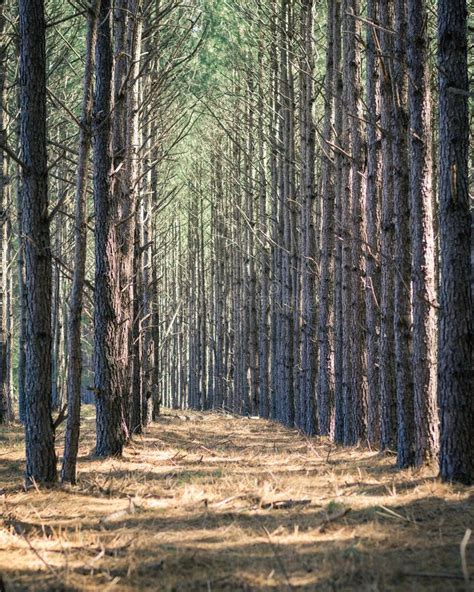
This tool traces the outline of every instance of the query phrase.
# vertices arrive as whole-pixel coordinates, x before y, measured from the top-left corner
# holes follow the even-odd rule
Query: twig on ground
[[[469,573],[467,564],[466,553],[466,549],[472,533],[471,529],[467,528],[463,538],[460,544],[460,548],[461,560],[463,576],[466,582],[469,583]]]
[[[212,456],[216,456],[216,453],[212,450],[203,445],[199,445],[198,448],[202,449],[207,452]]]
[[[319,532],[324,532],[325,529],[328,524],[332,522],[336,521],[348,514],[351,510],[351,509],[352,508],[348,507],[337,512],[330,514],[326,515],[326,516],[323,520],[322,524],[319,527]]]
[[[304,499],[298,500],[289,499],[285,500],[277,500],[269,502],[261,503],[261,509],[287,509],[295,507],[299,507],[309,505],[312,501],[309,499]]]
[[[313,452],[315,456],[319,459],[321,458],[321,456],[316,449],[314,445],[309,438],[305,438],[306,446]]]
[[[237,495],[231,496],[223,500],[214,504],[213,505],[214,509],[216,509],[226,505],[231,502],[236,500],[243,499],[248,499],[250,495],[246,494],[241,494]]]
[[[377,515],[378,514],[385,517],[389,517],[396,518],[409,523],[417,525],[416,524],[416,522],[398,513],[393,510],[382,505],[378,506],[383,510],[385,511],[383,512],[377,512]]]
[[[179,461],[185,458],[189,454],[178,451],[174,456],[169,459],[174,464],[175,464]]]

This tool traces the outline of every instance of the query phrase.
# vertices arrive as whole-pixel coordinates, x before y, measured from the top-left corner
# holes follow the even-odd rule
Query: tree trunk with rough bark
[[[65,444],[61,477],[63,482],[76,483],[76,469],[80,430],[81,384],[82,368],[81,325],[83,309],[86,260],[87,232],[87,195],[89,160],[90,153],[93,98],[93,77],[95,62],[95,50],[97,39],[97,26],[101,0],[95,0],[89,11],[87,31],[85,71],[84,76],[79,152],[76,175],[75,210],[74,231],[75,248],[74,257],[74,274],[69,303],[70,308],[67,343],[68,353],[67,396],[67,421],[65,435]]]
[[[432,144],[431,125],[431,103],[428,30],[426,0],[408,0],[408,67],[410,128],[409,137],[410,159],[410,181],[412,272],[413,342],[412,368],[413,372],[415,440],[415,464],[419,465],[436,457],[439,443],[437,396],[437,332],[435,250],[433,211]]]
[[[0,424],[9,422],[9,397],[8,374],[9,363],[8,356],[8,333],[7,329],[8,315],[7,301],[8,297],[8,275],[7,271],[8,267],[8,205],[7,201],[8,181],[7,156],[0,147]],[[6,107],[5,103],[6,95],[6,77],[7,45],[3,40],[6,21],[4,13],[5,6],[3,0],[0,3],[0,41],[0,144],[4,145],[6,141]]]
[[[334,324],[334,315],[332,293],[334,282],[335,187],[333,153],[334,135],[333,131],[334,121],[334,97],[336,89],[336,75],[335,71],[340,65],[335,63],[335,47],[337,43],[335,36],[335,19],[336,1],[332,0],[328,3],[325,95],[325,107],[323,137],[324,141],[321,169],[322,183],[321,191],[322,207],[322,217],[320,271],[318,329],[318,340],[319,344],[318,365],[317,399],[319,419],[319,428],[321,435],[329,435],[331,428],[331,417],[334,405],[333,364],[332,348]]]
[[[24,165],[22,169],[22,238],[25,257],[26,299],[26,415],[26,482],[53,482],[57,479],[54,429],[51,414],[51,355],[52,347],[51,324],[51,251],[48,204],[48,185],[46,117],[46,63],[45,40],[46,27],[43,0],[19,0],[20,54],[20,109],[22,158]]]
[[[406,0],[396,0],[394,4],[394,48],[392,66],[392,99],[393,103],[391,132],[392,136],[393,181],[395,224],[395,277],[394,300],[394,323],[397,403],[397,463],[400,468],[411,466],[415,461],[413,381],[412,362],[412,331],[410,232],[409,172],[408,148],[407,75],[406,65],[407,37],[407,21]]]
[[[350,62],[348,72],[349,76],[348,80],[349,90],[348,109],[350,121],[351,153],[351,196],[352,208],[351,231],[352,265],[351,292],[351,353],[352,357],[351,376],[351,386],[353,405],[353,423],[355,440],[365,444],[367,440],[367,359],[365,349],[366,336],[365,295],[365,254],[362,242],[365,236],[365,210],[363,204],[365,193],[366,163],[366,147],[362,132],[361,44],[360,5],[358,0],[351,0],[348,4],[348,50]]]
[[[125,438],[122,403],[122,391],[123,387],[120,358],[123,353],[123,345],[119,328],[121,317],[120,271],[118,258],[117,211],[114,188],[112,135],[113,89],[114,64],[112,34],[112,12],[110,0],[102,0],[99,16],[99,23],[96,50],[96,83],[93,118],[94,151],[94,200],[95,222],[95,262],[96,266],[94,300],[94,361],[96,408],[96,455],[101,456],[114,456],[121,455]]]
[[[334,13],[334,66],[335,78],[334,82],[335,142],[334,170],[335,180],[335,244],[334,263],[335,267],[334,294],[334,368],[332,377],[334,381],[334,441],[341,444],[344,439],[344,398],[343,375],[343,274],[342,262],[343,242],[343,176],[344,158],[342,150],[343,136],[343,98],[344,88],[342,70],[342,4],[340,0],[335,0]]]
[[[379,370],[380,299],[380,234],[381,212],[380,208],[381,190],[381,160],[380,111],[380,94],[379,79],[380,65],[377,54],[378,31],[375,25],[378,23],[378,13],[376,0],[367,0],[367,18],[369,22],[366,26],[366,110],[364,116],[367,122],[366,130],[367,144],[367,177],[365,201],[365,209],[366,227],[365,231],[366,271],[365,285],[367,370],[367,405],[368,409],[367,428],[367,436],[370,444],[378,444],[380,437],[380,410],[379,401],[380,393]]]
[[[315,189],[315,131],[312,112],[313,98],[313,83],[312,79],[314,65],[312,32],[313,28],[313,0],[304,0],[301,7],[300,22],[301,56],[300,63],[300,175],[301,209],[301,306],[301,366],[299,378],[298,399],[300,403],[297,408],[296,425],[308,435],[314,435],[317,429],[316,406],[316,388],[317,350],[315,336],[317,328],[316,309],[316,237],[314,219]],[[325,123],[330,125],[331,110],[329,106],[325,116]],[[332,104],[332,97],[328,96],[328,105]],[[329,45],[328,52],[332,53],[332,45]],[[327,35],[332,38],[332,29]],[[333,72],[328,72],[329,81]]]
[[[394,449],[396,441],[396,398],[395,375],[394,309],[394,211],[391,125],[392,103],[392,71],[391,62],[393,50],[393,39],[390,31],[393,26],[393,11],[391,5],[384,0],[380,0],[378,5],[379,9],[381,29],[379,33],[380,45],[381,80],[381,156],[382,168],[381,207],[381,263],[380,314],[380,337],[379,341],[380,361],[380,449]]]
[[[468,99],[469,90],[467,62],[467,8],[465,0],[438,0],[438,50],[440,105],[439,115],[440,131],[440,243],[441,257],[439,362],[439,393],[441,424],[440,457],[440,473],[443,480],[471,484],[474,480],[474,358],[471,277],[472,271],[470,262],[471,222],[468,183],[469,132]]]

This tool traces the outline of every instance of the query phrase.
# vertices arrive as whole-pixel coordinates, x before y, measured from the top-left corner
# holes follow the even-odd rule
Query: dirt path
[[[23,453],[20,428],[0,431],[0,497],[2,517],[0,524],[0,571],[7,591],[56,591],[75,590],[240,591],[267,590],[367,591],[472,590],[474,585],[463,582],[460,543],[467,528],[474,528],[474,490],[440,484],[430,471],[394,471],[393,459],[359,449],[336,449],[323,440],[306,439],[294,431],[262,420],[238,418],[219,414],[175,413],[164,416],[129,448],[121,460],[100,461],[90,456],[93,444],[93,417],[86,417],[80,468],[80,482],[77,487],[25,492],[20,488]],[[465,553],[469,571],[474,577],[474,540]]]

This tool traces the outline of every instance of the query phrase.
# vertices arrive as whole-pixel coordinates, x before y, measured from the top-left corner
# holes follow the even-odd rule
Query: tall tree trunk
[[[269,292],[270,282],[270,250],[267,244],[269,229],[267,214],[267,196],[265,162],[265,151],[266,147],[264,129],[265,106],[264,97],[264,63],[263,36],[261,33],[259,37],[258,54],[257,109],[258,113],[257,127],[258,159],[258,228],[262,243],[260,247],[260,308],[258,336],[259,406],[258,412],[261,417],[268,418],[270,411],[269,405],[270,401],[269,352],[270,348],[268,322],[269,318],[270,296]]]
[[[440,86],[440,233],[441,259],[440,302],[439,376],[439,396],[441,416],[440,469],[441,477],[447,481],[457,481],[469,484],[474,481],[474,376],[473,372],[474,360],[471,278],[472,271],[470,261],[471,223],[468,184],[469,131],[468,102],[469,91],[467,61],[467,9],[465,0],[438,0],[438,55]]]
[[[208,382],[207,377],[207,302],[206,287],[205,264],[204,209],[204,198],[202,194],[202,189],[201,172],[200,174],[199,209],[198,220],[199,238],[198,236],[199,246],[198,260],[199,262],[199,292],[200,296],[199,317],[199,323],[200,357],[199,361],[200,367],[200,381],[199,385],[200,397],[200,408],[204,411],[207,407],[207,386]]]
[[[293,260],[293,219],[295,206],[294,201],[293,119],[292,88],[292,69],[290,53],[291,49],[291,12],[288,0],[281,0],[280,11],[280,74],[281,78],[280,99],[282,106],[280,129],[279,195],[280,201],[280,238],[279,243],[282,247],[280,257],[280,289],[281,305],[279,317],[279,369],[276,395],[277,399],[277,404],[280,408],[279,419],[288,426],[292,426],[294,421],[293,361],[294,361],[293,298],[294,293],[292,264]]]
[[[352,342],[351,349],[352,360],[351,373],[351,386],[353,406],[354,439],[366,443],[367,439],[367,359],[365,349],[365,336],[366,326],[364,293],[365,287],[365,257],[362,242],[365,235],[365,211],[363,205],[365,190],[366,147],[362,135],[361,49],[360,5],[358,0],[352,0],[347,4],[348,14],[347,22],[349,63],[348,74],[349,93],[348,106],[351,128],[350,132],[351,142],[351,195],[352,209],[351,232],[352,266],[351,291],[351,329],[350,338]]]
[[[313,98],[313,85],[312,81],[314,64],[313,53],[313,0],[304,0],[301,7],[300,22],[301,56],[300,65],[300,151],[301,169],[300,173],[301,209],[301,276],[301,366],[298,398],[300,402],[296,425],[306,433],[312,435],[316,433],[317,426],[316,415],[316,377],[317,355],[315,338],[316,326],[316,272],[315,268],[316,254],[316,237],[314,223],[315,181],[314,176],[315,144],[315,131],[312,114]],[[329,106],[333,97],[327,96]],[[332,45],[329,44],[328,52],[332,52]],[[332,74],[331,70],[328,74],[330,81]],[[325,116],[330,120],[331,112]]]
[[[19,314],[18,345],[18,365],[17,370],[19,419],[24,425],[26,421],[26,322],[26,293],[25,263],[24,242],[22,239],[22,226],[23,208],[21,187],[18,185],[16,194],[17,216],[17,224],[18,236],[20,236],[17,259],[17,271]]]
[[[296,116],[295,111],[295,83],[294,64],[296,45],[294,40],[295,32],[295,15],[296,7],[289,1],[287,5],[288,15],[288,52],[287,56],[288,64],[287,68],[288,82],[288,106],[286,130],[287,146],[286,163],[288,167],[288,186],[287,190],[288,206],[288,249],[291,254],[288,261],[289,265],[288,270],[289,306],[288,311],[289,343],[289,355],[287,359],[288,393],[286,416],[286,423],[290,426],[294,426],[295,411],[298,383],[296,379],[300,365],[299,353],[300,333],[300,266],[298,246],[299,238],[299,216],[301,205],[298,201],[298,194],[296,190],[296,174],[295,131]],[[313,390],[313,405],[314,401],[315,390]]]
[[[141,212],[142,208],[140,203],[137,215],[137,221],[135,227],[133,269],[133,292],[134,296],[133,305],[132,340],[132,353],[133,357],[132,378],[132,385],[131,434],[141,434],[143,430],[143,420],[145,413],[143,408],[146,403],[143,390],[144,382],[142,372],[144,362],[142,344],[143,344],[142,335],[143,293],[144,291],[142,261],[141,253],[143,232],[143,220],[141,217]]]
[[[94,148],[94,196],[95,218],[95,260],[96,264],[94,300],[94,361],[96,408],[96,455],[101,456],[116,456],[122,453],[125,436],[123,423],[122,394],[123,383],[120,368],[120,360],[123,344],[119,327],[121,316],[120,270],[117,256],[118,250],[117,227],[117,204],[115,199],[112,148],[113,77],[114,67],[112,36],[112,12],[110,0],[102,0],[99,15],[99,23],[96,50],[96,84],[93,120]]]
[[[390,3],[380,0],[378,5],[382,29],[379,33],[380,44],[381,82],[381,150],[382,172],[381,207],[381,273],[380,306],[381,311],[379,348],[380,355],[380,444],[382,449],[394,449],[396,442],[396,402],[395,369],[394,314],[394,219],[392,148],[391,129],[392,103],[392,70],[391,63],[393,48],[393,39],[390,31],[393,26],[393,11]]]
[[[281,115],[280,86],[279,67],[277,47],[277,7],[276,2],[272,2],[271,27],[271,39],[269,56],[271,71],[269,79],[269,92],[271,99],[268,132],[270,140],[270,154],[269,158],[270,178],[270,200],[271,206],[270,211],[272,244],[271,253],[271,282],[270,289],[273,296],[270,307],[270,334],[271,340],[270,357],[271,361],[270,376],[270,417],[275,420],[278,415],[277,394],[278,378],[280,358],[279,359],[280,345],[278,329],[279,325],[280,285],[279,273],[281,258],[280,225],[279,217],[280,213],[279,182],[279,169],[281,146],[278,132]]]
[[[113,168],[115,179],[114,188],[117,207],[117,217],[115,221],[117,228],[117,254],[120,280],[120,314],[117,329],[120,335],[119,341],[121,353],[117,360],[122,375],[120,381],[123,429],[126,441],[130,436],[131,425],[133,356],[132,347],[133,289],[133,264],[135,213],[134,194],[129,176],[130,169],[129,146],[130,138],[129,134],[132,123],[128,118],[127,105],[130,95],[130,84],[133,80],[131,72],[132,48],[129,32],[134,22],[133,10],[134,0],[115,0],[113,3],[114,79],[113,138]]]
[[[426,0],[408,0],[408,65],[410,132],[410,185],[411,219],[413,328],[413,368],[415,443],[415,464],[419,465],[434,458],[438,450],[437,371],[436,363],[437,351],[436,280],[435,273],[435,246],[433,216],[431,106],[428,28]]]
[[[151,298],[153,303],[152,307],[151,324],[152,329],[151,336],[153,350],[154,364],[151,375],[151,379],[153,384],[152,397],[152,402],[147,407],[151,414],[153,421],[157,418],[160,412],[161,398],[160,386],[161,382],[160,347],[160,320],[158,301],[158,266],[156,253],[157,251],[157,238],[156,233],[151,238],[150,262],[151,268]],[[151,203],[156,203],[158,196],[156,167],[154,164],[151,174]],[[150,224],[154,225],[153,211],[150,207]],[[154,161],[156,149],[151,152],[152,156],[150,160]],[[185,368],[183,363],[182,371],[184,377]]]
[[[61,274],[58,261],[54,261],[52,267],[52,316],[51,320],[52,330],[52,367],[51,372],[52,388],[51,395],[53,411],[57,411],[60,407],[60,400],[61,396],[60,389],[60,379],[61,343],[61,304],[60,300],[61,282]],[[52,234],[52,250],[56,257],[61,258],[62,232],[61,223],[56,221],[56,227]]]
[[[65,435],[65,444],[61,477],[63,482],[76,483],[76,468],[80,429],[81,384],[82,370],[81,326],[85,275],[87,236],[87,194],[89,159],[91,144],[91,132],[93,97],[93,88],[92,84],[95,61],[95,48],[97,40],[97,24],[101,0],[95,0],[91,7],[88,18],[86,46],[86,56],[83,89],[81,125],[79,143],[79,150],[76,177],[74,240],[74,274],[70,297],[70,311],[67,337],[68,359],[67,392],[67,421]]]
[[[342,150],[343,136],[343,95],[344,89],[342,69],[342,4],[341,0],[335,0],[334,13],[334,69],[335,75],[334,86],[335,92],[334,101],[335,123],[334,127],[335,133],[335,163],[334,167],[335,179],[335,228],[336,232],[335,241],[334,318],[334,368],[333,372],[334,388],[334,440],[338,443],[342,443],[344,439],[344,394],[343,371],[343,276],[342,259],[344,230],[343,225],[343,175],[344,159]]]
[[[12,263],[14,259],[13,255],[14,247],[13,225],[12,224],[11,215],[8,215],[6,223],[7,245],[6,259],[8,263],[6,278],[6,360],[6,402],[7,416],[10,421],[15,419],[13,383],[13,374],[14,358],[13,354],[14,348],[14,301],[13,278],[13,267]],[[11,184],[7,183],[5,196],[8,211],[11,212],[13,208],[11,188]],[[7,160],[7,171],[9,171],[11,165]]]
[[[142,390],[141,394],[142,422],[145,427],[152,421],[153,413],[154,395],[158,387],[154,380],[155,367],[158,361],[155,355],[153,337],[153,317],[155,305],[154,301],[153,271],[154,267],[153,262],[154,228],[152,212],[152,166],[151,143],[148,137],[151,127],[149,123],[149,112],[145,116],[144,132],[147,155],[143,166],[147,169],[143,186],[140,215],[141,219],[141,255],[142,289],[142,312],[143,316],[142,337],[143,347],[142,352],[143,378],[141,386]]]
[[[397,0],[394,4],[394,26],[395,32],[394,53],[392,65],[392,98],[393,104],[392,119],[393,181],[395,224],[395,263],[394,318],[397,406],[397,463],[401,468],[413,465],[415,461],[413,389],[412,363],[411,359],[412,349],[412,336],[411,331],[412,319],[411,296],[410,219],[408,152],[407,147],[408,133],[406,51],[407,16],[406,7],[406,0]]]
[[[380,393],[379,370],[380,298],[380,203],[381,193],[380,189],[381,175],[379,117],[380,113],[379,64],[377,57],[377,30],[378,14],[376,0],[367,0],[367,18],[369,22],[366,27],[367,58],[366,67],[366,112],[365,117],[367,121],[367,177],[365,207],[366,227],[366,268],[365,291],[366,313],[367,386],[368,390],[367,397],[368,415],[367,436],[370,444],[378,444],[380,435],[379,421],[380,417],[379,400]]]
[[[46,64],[45,39],[46,27],[43,0],[19,0],[20,48],[20,106],[22,159],[24,163],[22,170],[22,239],[25,256],[26,294],[26,476],[27,482],[55,482],[57,477],[54,441],[54,430],[51,414],[51,253],[48,204],[48,179],[46,137]]]
[[[334,405],[333,362],[332,348],[333,344],[334,317],[333,302],[331,298],[334,285],[335,185],[331,144],[334,144],[334,136],[333,109],[337,75],[336,70],[340,63],[335,64],[337,43],[335,27],[337,0],[329,0],[327,11],[327,43],[326,56],[325,105],[323,138],[325,143],[323,147],[321,172],[322,178],[322,222],[320,268],[319,310],[318,321],[318,336],[319,350],[318,359],[319,367],[317,387],[317,395],[319,419],[319,427],[321,435],[329,435],[331,428],[331,412]]]
[[[343,0],[342,5],[343,65],[343,114],[342,145],[344,152],[342,167],[341,207],[342,251],[342,379],[343,407],[343,441],[345,445],[354,445],[357,439],[355,421],[355,394],[352,387],[352,367],[354,360],[352,348],[354,342],[352,338],[352,315],[353,311],[351,290],[353,271],[353,252],[355,241],[352,233],[353,207],[352,167],[351,162],[352,155],[351,118],[353,83],[352,69],[355,58],[355,40],[353,36],[353,0]]]
[[[222,202],[224,198],[224,192],[222,178],[222,160],[219,146],[216,156],[216,166],[214,170],[216,195],[214,197],[215,218],[214,239],[215,289],[214,324],[215,337],[214,342],[214,350],[215,354],[214,367],[215,378],[214,385],[214,408],[220,408],[224,405],[226,389],[225,358],[225,298],[226,264],[225,238],[226,234],[224,208]]]
[[[17,379],[19,418],[24,425],[26,421],[26,314],[26,298],[25,263],[24,242],[22,238],[22,216],[23,208],[21,183],[18,183],[16,190],[16,218],[17,232],[19,239],[17,261],[17,274],[18,296],[19,309],[18,348]],[[21,108],[20,73],[18,72],[16,81],[17,83],[17,89],[16,98],[18,112]],[[21,146],[21,122],[19,119],[16,126],[16,137],[18,150]],[[18,39],[15,48],[19,59],[20,47]],[[18,176],[21,176],[21,171],[18,167]]]
[[[125,317],[128,321],[129,357],[128,363],[132,367],[125,372],[129,381],[130,395],[124,392],[124,403],[128,396],[133,399],[127,404],[131,407],[126,413],[131,433],[140,433],[142,429],[142,403],[135,409],[135,401],[142,399],[141,375],[142,371],[142,320],[143,316],[142,299],[141,239],[142,235],[142,226],[139,219],[140,213],[139,183],[140,177],[140,168],[139,155],[141,143],[139,120],[139,84],[142,35],[142,11],[141,0],[128,0],[129,17],[127,32],[127,46],[130,56],[126,102],[126,116],[127,120],[126,137],[126,174],[128,186],[127,195],[129,203],[127,209],[122,210],[122,215],[129,219],[122,224],[129,226],[124,240],[133,242],[133,248],[128,246],[125,252],[128,257],[126,268],[126,274],[122,288],[126,306]]]
[[[2,148],[0,147],[0,424],[9,421],[9,406],[8,373],[9,364],[8,357],[8,333],[7,329],[8,319],[8,309],[7,305],[8,295],[8,258],[8,214],[7,191],[8,179],[7,158]],[[6,144],[6,107],[5,103],[7,49],[7,45],[4,41],[6,19],[4,13],[4,1],[0,0],[0,7],[0,45],[0,146]]]

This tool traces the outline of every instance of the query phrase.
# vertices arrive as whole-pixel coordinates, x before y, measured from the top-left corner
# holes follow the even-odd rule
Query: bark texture
[[[26,382],[25,386],[26,398],[25,420],[26,438],[26,482],[55,482],[57,477],[54,441],[54,431],[51,413],[51,350],[52,346],[51,323],[51,252],[48,204],[48,179],[46,137],[46,67],[44,2],[40,0],[19,0],[20,48],[20,106],[22,159],[24,164],[22,168],[22,238],[25,260],[26,294]]]
[[[431,103],[427,12],[425,0],[408,0],[408,66],[410,126],[409,137],[410,159],[410,182],[412,270],[413,342],[412,364],[415,437],[415,464],[419,465],[436,457],[438,449],[437,372],[436,366],[437,352],[437,336],[435,248],[433,213],[432,144],[431,121]]]
[[[99,23],[96,50],[96,83],[93,118],[94,152],[95,262],[96,266],[94,300],[94,363],[96,406],[96,455],[101,456],[116,456],[122,453],[125,436],[123,421],[122,392],[123,387],[120,358],[123,353],[119,323],[121,316],[120,272],[117,254],[118,250],[117,233],[117,204],[114,198],[114,184],[112,146],[113,74],[112,14],[110,0],[102,0],[99,15]]]
[[[86,53],[82,106],[82,124],[80,132],[75,201],[75,237],[74,274],[70,297],[70,311],[68,333],[68,358],[67,401],[68,413],[65,436],[65,445],[61,477],[63,482],[76,483],[76,468],[80,429],[81,385],[82,369],[81,326],[83,308],[86,261],[87,231],[87,195],[93,102],[93,77],[95,62],[95,50],[97,39],[97,26],[101,0],[94,0],[89,13],[87,30]]]
[[[468,154],[469,150],[467,44],[467,9],[465,0],[438,0],[438,60],[440,80],[440,168],[440,236],[441,258],[440,301],[439,379],[439,396],[441,416],[440,471],[442,478],[447,481],[457,481],[469,484],[474,481],[474,379],[472,299],[470,288],[471,267],[470,260],[471,225],[468,188]]]

